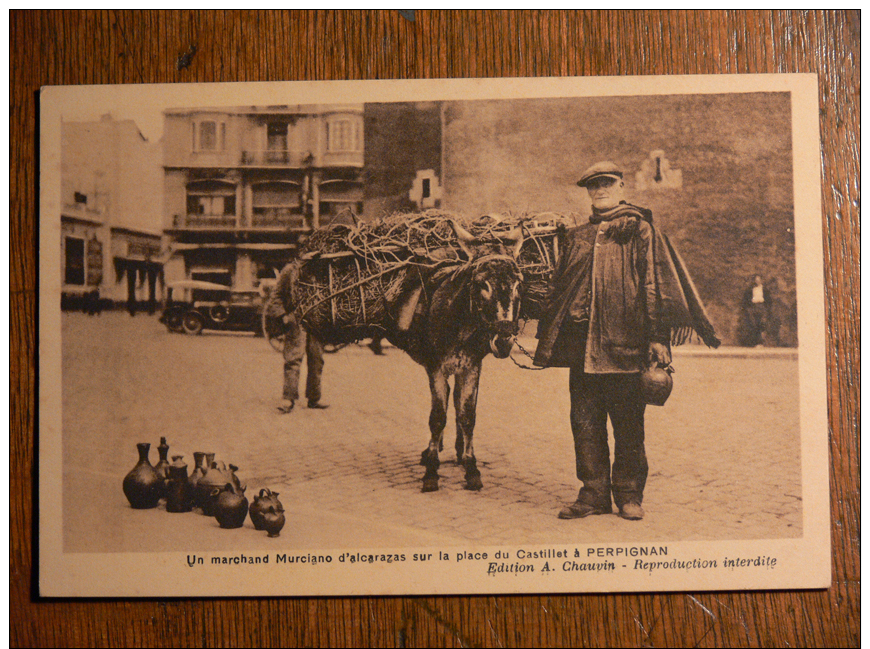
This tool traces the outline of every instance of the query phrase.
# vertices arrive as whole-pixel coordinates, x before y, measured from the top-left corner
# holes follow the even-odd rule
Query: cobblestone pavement
[[[351,346],[325,359],[324,400],[331,408],[316,412],[301,405],[290,416],[277,413],[282,377],[282,356],[254,336],[209,332],[197,337],[170,334],[152,317],[112,313],[90,318],[76,313],[63,314],[63,469],[64,547],[69,551],[177,551],[263,548],[306,551],[342,547],[375,548],[700,540],[766,539],[801,536],[802,520],[796,353],[792,350],[676,351],[675,390],[665,408],[647,408],[647,451],[650,467],[642,521],[629,522],[612,515],[565,522],[555,517],[560,507],[577,496],[572,440],[568,424],[567,370],[523,371],[508,360],[485,359],[474,444],[485,488],[480,493],[463,490],[463,470],[454,463],[454,424],[447,424],[439,492],[421,494],[420,454],[427,443],[429,397],[425,372],[396,348],[377,358],[365,346]],[[195,514],[170,515],[161,510],[136,511],[128,507],[121,490],[122,479],[136,461],[136,442],[151,441],[153,463],[161,434],[192,468],[193,451],[214,451],[218,460],[238,465],[250,500],[263,486],[279,492],[289,520],[278,540],[254,531],[249,519],[242,530],[220,530],[214,520]]]

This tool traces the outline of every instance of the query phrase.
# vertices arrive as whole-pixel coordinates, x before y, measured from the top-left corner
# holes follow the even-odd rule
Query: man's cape
[[[722,342],[715,336],[715,331],[700,297],[681,257],[665,234],[656,230],[654,254],[656,278],[659,290],[659,302],[657,306],[660,327],[671,329],[672,345],[680,345],[686,342],[694,330],[708,347],[717,348]]]

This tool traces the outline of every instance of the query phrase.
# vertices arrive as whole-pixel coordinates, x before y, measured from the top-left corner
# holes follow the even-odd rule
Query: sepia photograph
[[[815,75],[723,75],[710,76],[45,87],[40,95],[39,590],[45,596],[82,597],[443,594],[821,588],[831,581],[817,92]]]

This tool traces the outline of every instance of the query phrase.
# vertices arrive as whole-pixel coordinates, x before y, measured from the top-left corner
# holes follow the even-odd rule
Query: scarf
[[[693,331],[710,347],[716,348],[721,344],[695,286],[681,257],[665,234],[654,230],[654,242],[653,255],[658,296],[657,312],[660,325],[671,330],[673,346],[687,343]],[[641,218],[652,226],[652,214],[650,210],[623,202],[608,210],[594,210],[589,220],[592,224],[609,223],[603,233],[618,243],[627,243],[637,232]]]

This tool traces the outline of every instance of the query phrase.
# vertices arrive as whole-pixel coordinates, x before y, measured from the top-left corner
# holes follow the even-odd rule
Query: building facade
[[[263,279],[273,279],[297,245],[300,236],[319,226],[337,222],[351,223],[362,213],[364,148],[362,105],[284,105],[280,106],[212,109],[167,109],[164,114],[164,231],[167,237],[164,272],[167,282],[189,279],[209,281],[240,291],[256,291]]]
[[[161,203],[160,146],[147,141],[132,120],[115,120],[108,114],[96,122],[63,122],[62,127],[61,185],[61,308],[80,308],[98,298],[101,306],[123,305],[134,313],[139,309],[153,311],[162,295],[162,267],[159,260],[161,248]]]

